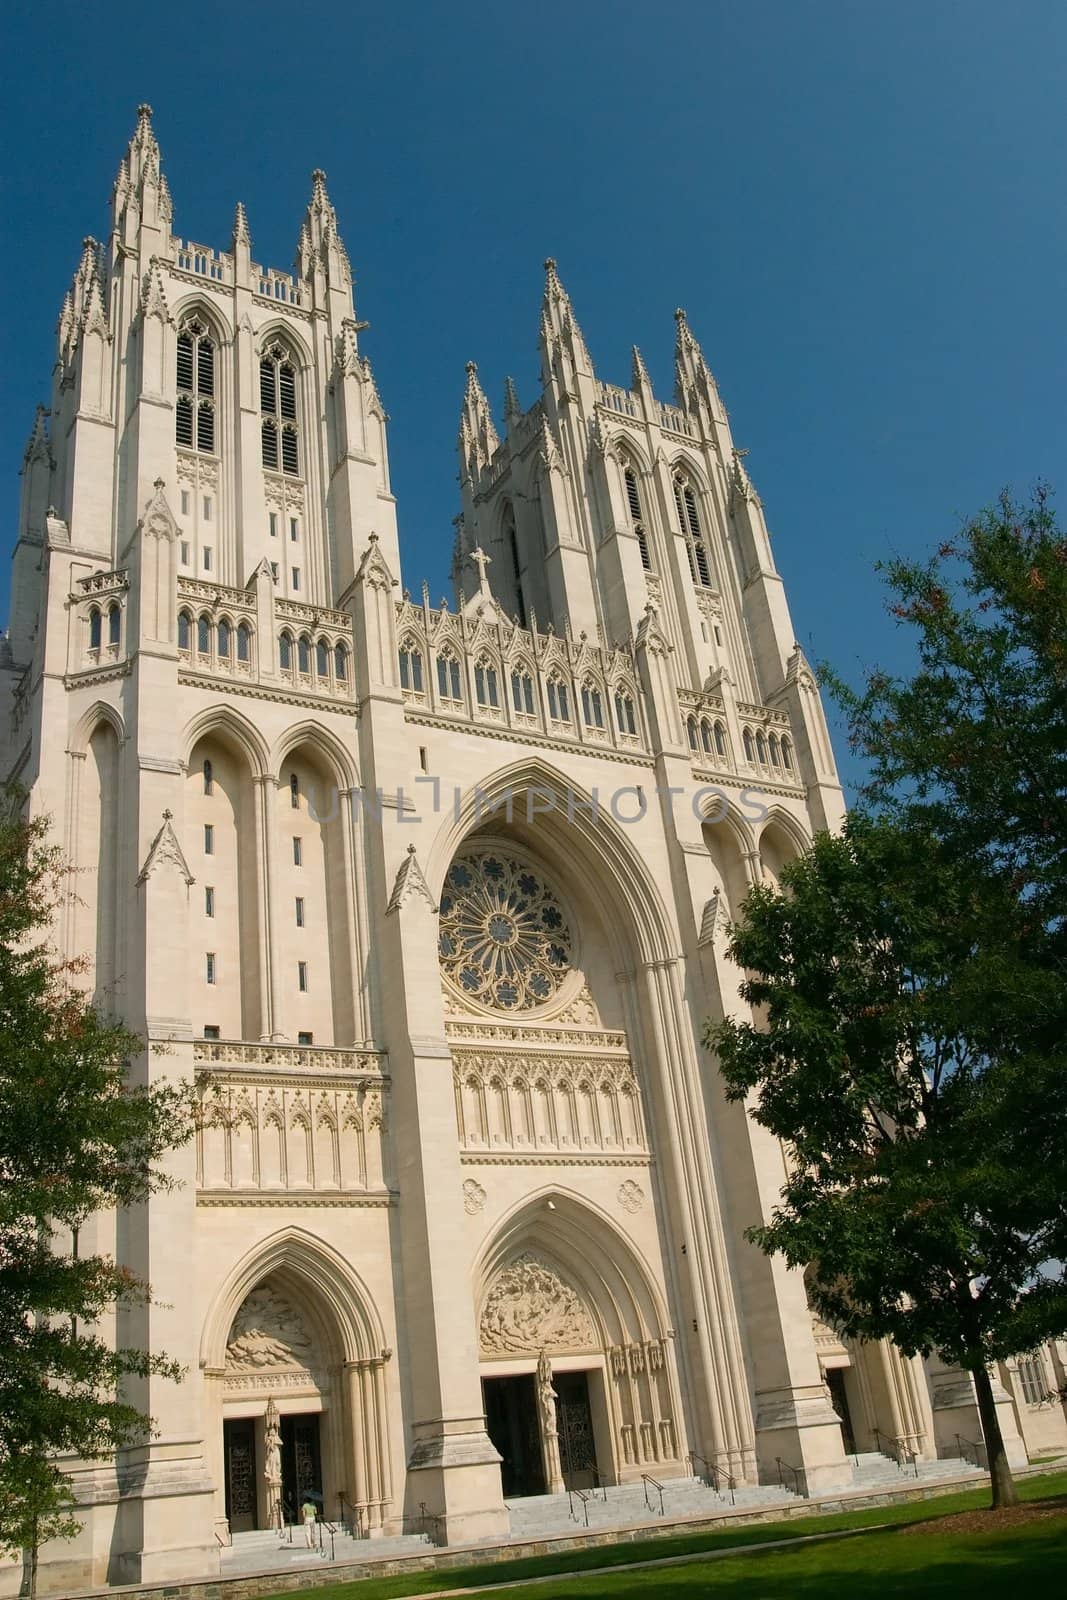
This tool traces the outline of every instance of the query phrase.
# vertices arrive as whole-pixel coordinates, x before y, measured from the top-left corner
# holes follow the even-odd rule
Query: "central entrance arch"
[[[499,1228],[476,1265],[481,1374],[490,1434],[503,1457],[504,1495],[530,1494],[637,1477],[650,1466],[669,1475],[682,1471],[678,1397],[672,1334],[662,1297],[635,1249],[604,1214],[579,1197],[555,1185],[525,1200]]]

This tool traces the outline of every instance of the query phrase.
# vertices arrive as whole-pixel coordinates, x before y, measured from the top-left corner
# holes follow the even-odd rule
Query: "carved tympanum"
[[[528,1251],[503,1268],[492,1283],[483,1308],[480,1327],[480,1341],[483,1355],[491,1356],[548,1349],[556,1352],[588,1350],[597,1343],[588,1313],[574,1289],[564,1282],[555,1269]]]
[[[298,1313],[278,1290],[268,1283],[251,1290],[235,1317],[227,1346],[226,1368],[249,1371],[275,1367],[306,1368],[311,1362],[313,1344]]]

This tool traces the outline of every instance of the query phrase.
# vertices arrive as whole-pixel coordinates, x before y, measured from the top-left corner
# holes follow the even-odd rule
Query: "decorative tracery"
[[[488,1007],[511,1012],[532,1010],[553,1000],[573,967],[574,947],[567,917],[557,896],[536,868],[502,848],[482,846],[466,850],[452,862],[441,894],[439,949],[441,968],[447,980],[466,997]]]

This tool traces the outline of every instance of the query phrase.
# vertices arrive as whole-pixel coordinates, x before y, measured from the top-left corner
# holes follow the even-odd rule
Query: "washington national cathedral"
[[[314,172],[291,273],[258,264],[242,205],[224,251],[180,237],[148,106],[117,170],[106,242],[86,239],[60,315],[50,400],[37,408],[25,453],[9,629],[0,646],[2,775],[21,784],[73,869],[55,936],[66,955],[87,954],[90,998],[146,1040],[134,1079],[196,1082],[196,1135],[167,1161],[176,1184],[133,1211],[99,1215],[81,1236],[152,1284],[153,1303],[119,1311],[105,1334],[176,1358],[185,1377],[134,1379],[130,1392],[155,1431],[112,1461],[69,1461],[83,1532],[43,1551],[42,1583],[52,1589],[216,1575],[239,1544],[294,1519],[310,1491],[351,1544],[502,1542],[532,1528],[569,1529],[567,1490],[664,1493],[667,1506],[847,1490],[873,1451],[903,1453],[920,1470],[980,1436],[971,1382],[963,1372],[842,1339],[810,1312],[803,1277],[744,1240],[779,1199],[784,1151],[725,1097],[701,1036],[706,1019],[745,1014],[725,932],[745,896],[844,814],[820,693],[795,636],[760,502],[710,368],[683,312],[675,312],[675,395],[658,397],[636,348],[628,387],[600,379],[555,262],[546,262],[536,398],[507,383],[499,423],[470,363],[462,403],[452,597],[404,591],[384,408],[360,334],[351,266],[322,171]],[[1067,1437],[1062,1410],[1028,1404],[1025,1361],[1000,1370],[997,1390],[1009,1452]],[[0,1566],[0,1593],[17,1592],[20,1567]],[[1047,1348],[1044,1391],[1063,1349]]]

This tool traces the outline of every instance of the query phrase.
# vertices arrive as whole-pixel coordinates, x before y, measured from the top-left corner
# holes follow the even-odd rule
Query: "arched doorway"
[[[527,1201],[499,1231],[480,1262],[479,1331],[482,1382],[489,1434],[501,1454],[504,1497],[543,1493],[636,1477],[648,1469],[670,1475],[681,1471],[681,1434],[672,1336],[662,1299],[646,1266],[616,1227],[595,1209],[562,1189],[551,1189]]]
[[[353,1270],[330,1247],[298,1230],[286,1230],[245,1259],[219,1297],[205,1330],[202,1360],[209,1436],[214,1438],[217,1525],[233,1534],[299,1519],[300,1505],[308,1493],[320,1499],[326,1515],[373,1535],[390,1521],[392,1490],[384,1369],[390,1357],[378,1318]]]

